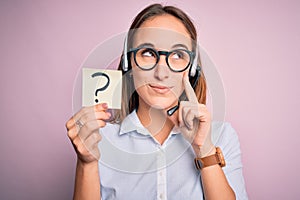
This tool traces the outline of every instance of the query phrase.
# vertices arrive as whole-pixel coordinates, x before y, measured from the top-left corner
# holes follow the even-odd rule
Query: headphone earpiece
[[[189,80],[191,84],[192,87],[195,88],[198,81],[201,75],[201,67],[198,65],[197,65],[195,70],[195,74],[194,77],[193,77],[189,75]]]
[[[128,60],[127,56],[128,58],[127,53],[127,33],[125,39],[124,43],[124,47],[123,58],[123,63],[122,68],[123,72],[127,72],[128,70]]]
[[[198,66],[198,49],[196,46],[196,50],[192,65],[189,72],[189,76],[191,77],[195,77],[197,68]]]

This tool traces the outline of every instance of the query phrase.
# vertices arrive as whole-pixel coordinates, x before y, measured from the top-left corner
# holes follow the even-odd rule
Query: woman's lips
[[[160,94],[164,94],[170,91],[171,89],[171,87],[164,86],[156,84],[149,84],[150,88],[156,92]]]

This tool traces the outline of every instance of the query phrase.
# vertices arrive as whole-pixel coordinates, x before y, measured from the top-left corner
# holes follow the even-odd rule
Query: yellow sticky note
[[[91,106],[100,103],[107,103],[109,108],[114,109],[121,109],[122,81],[122,72],[118,70],[106,70],[97,69],[83,68],[82,71],[83,78],[82,97],[82,106]]]

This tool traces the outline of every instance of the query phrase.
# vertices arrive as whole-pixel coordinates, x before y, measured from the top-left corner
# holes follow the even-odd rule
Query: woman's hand
[[[214,146],[211,141],[211,117],[210,113],[207,108],[205,104],[200,104],[189,81],[187,73],[184,75],[183,82],[185,91],[188,101],[181,101],[180,104],[178,116],[179,126],[185,138],[192,144],[195,151],[196,155],[200,157],[204,157],[208,155],[213,154],[215,150]]]
[[[99,104],[93,106],[83,108],[67,121],[66,126],[68,132],[68,136],[72,143],[77,154],[78,158],[81,163],[86,164],[94,162],[99,160],[100,156],[100,152],[98,148],[98,142],[101,141],[101,136],[99,133],[99,128],[104,127],[106,124],[105,120],[109,119],[111,115],[107,110],[107,103]]]

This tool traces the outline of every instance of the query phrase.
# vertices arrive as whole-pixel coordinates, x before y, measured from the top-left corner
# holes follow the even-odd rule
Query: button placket
[[[159,147],[159,149],[157,153],[157,199],[161,200],[165,200],[167,199],[167,195],[166,178],[166,160],[165,153],[163,148]]]

